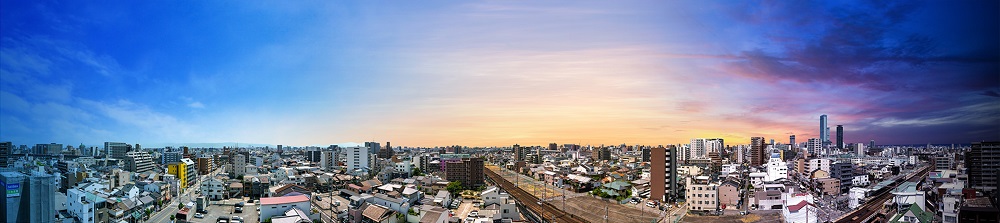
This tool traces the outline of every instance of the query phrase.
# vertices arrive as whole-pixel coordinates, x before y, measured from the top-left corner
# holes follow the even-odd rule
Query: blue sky
[[[74,145],[116,141],[146,144],[197,142],[241,142],[306,145],[367,141],[393,141],[395,145],[492,145],[562,143],[607,144],[632,143],[655,144],[682,143],[694,137],[722,137],[733,143],[747,141],[751,135],[786,141],[790,133],[804,139],[817,136],[819,114],[829,114],[832,125],[845,124],[847,142],[924,143],[963,143],[1000,138],[1000,28],[996,2],[946,2],[925,1],[834,2],[732,1],[674,2],[645,1],[603,2],[298,2],[190,1],[168,2],[107,2],[1,1],[0,22],[0,140],[23,144],[55,142]]]

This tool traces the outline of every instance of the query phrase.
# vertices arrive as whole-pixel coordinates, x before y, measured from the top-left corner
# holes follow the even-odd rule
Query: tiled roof
[[[304,195],[299,195],[297,196],[274,197],[270,197],[262,198],[260,200],[260,204],[263,205],[287,204],[289,203],[304,202],[309,201],[308,197]]]
[[[797,204],[788,206],[788,208],[790,212],[796,212],[800,210],[802,208],[808,205],[813,205],[804,200],[802,200]]]

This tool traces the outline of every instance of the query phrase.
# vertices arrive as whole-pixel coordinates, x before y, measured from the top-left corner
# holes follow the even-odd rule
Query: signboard
[[[15,197],[19,197],[20,195],[20,184],[18,183],[8,184],[0,180],[0,184],[1,186],[2,184],[5,189],[7,198]]]

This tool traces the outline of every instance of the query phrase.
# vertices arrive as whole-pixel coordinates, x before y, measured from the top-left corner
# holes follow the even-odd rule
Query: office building
[[[751,137],[750,157],[751,165],[754,166],[759,166],[764,165],[764,163],[767,159],[767,155],[765,151],[764,143],[765,139],[762,137]]]
[[[836,144],[838,149],[844,149],[843,134],[843,125],[837,125],[836,130]]]
[[[207,175],[211,173],[211,172],[215,170],[214,160],[210,157],[200,157],[196,159],[198,168],[198,174],[201,175]]]
[[[552,151],[558,150],[558,144],[554,143],[550,143],[548,147],[548,150],[554,150]]]
[[[138,173],[142,173],[153,170],[154,166],[151,155],[147,152],[130,151],[126,153],[125,158],[125,169],[128,171]]]
[[[181,158],[183,158],[182,154],[178,151],[173,151],[175,152],[166,152],[162,153],[161,158],[161,163],[164,164],[174,163],[179,162]]]
[[[820,142],[824,145],[828,144],[829,142],[829,131],[827,115],[824,114],[820,116]]]
[[[371,158],[373,153],[371,153],[369,147],[345,147],[344,149],[347,155],[346,160],[346,170],[353,175],[361,174],[362,172],[366,173],[371,170]]]
[[[969,187],[986,192],[996,192],[998,184],[998,177],[1000,169],[1000,142],[973,142],[969,151],[965,155],[965,165],[968,169],[968,179]]]
[[[463,158],[459,160],[451,160],[446,162],[446,171],[445,175],[447,181],[452,182],[457,181],[462,182],[463,187],[470,188],[476,188],[485,184],[484,177],[484,162],[483,158],[477,157],[473,157],[471,158]]]
[[[643,147],[641,150],[641,156],[642,162],[650,162],[651,156],[651,148],[647,147]]]
[[[513,145],[514,159],[516,162],[519,161],[525,161],[527,154],[526,148],[524,148],[518,145],[519,144],[514,144],[516,145]]]
[[[12,143],[13,142],[0,142],[0,168],[4,168],[9,167],[12,162],[11,160],[14,147]]]
[[[310,162],[316,163],[320,162],[322,154],[322,151],[318,150],[314,150],[310,151],[306,151],[306,160],[308,160]]]
[[[707,151],[705,147],[705,139],[701,138],[697,138],[695,139],[691,139],[689,146],[690,150],[690,155],[691,159],[702,159],[707,157]]]
[[[856,156],[859,157],[864,157],[865,155],[866,147],[865,149],[865,144],[861,143],[857,143],[856,145],[855,143]]]
[[[677,173],[677,149],[674,145],[668,147],[658,147],[649,149],[650,157],[650,199],[656,200],[662,202],[673,202],[678,194]]]
[[[875,141],[876,140],[871,140],[869,144],[868,148],[872,148],[872,149],[876,148]]]
[[[599,148],[594,148],[592,151],[592,156],[593,160],[597,161],[602,160],[611,160],[611,153],[609,148],[605,147],[601,147]]]
[[[0,172],[0,185],[4,186],[6,193],[5,202],[0,202],[0,216],[6,216],[5,222],[11,222],[54,223],[56,214],[54,203],[56,190],[55,177],[56,176],[38,172],[27,175],[16,172]]]
[[[374,154],[378,153],[381,149],[380,143],[376,142],[365,142],[364,145],[369,151],[369,153]]]
[[[126,153],[132,151],[132,146],[128,144],[119,142],[105,142],[104,148],[106,153],[110,158],[119,159],[125,159]]]

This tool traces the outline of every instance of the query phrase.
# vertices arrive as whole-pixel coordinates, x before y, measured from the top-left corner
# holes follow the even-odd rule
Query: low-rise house
[[[718,188],[719,200],[721,209],[736,210],[739,203],[740,205],[740,186],[738,182],[730,180],[722,182]]]

